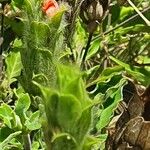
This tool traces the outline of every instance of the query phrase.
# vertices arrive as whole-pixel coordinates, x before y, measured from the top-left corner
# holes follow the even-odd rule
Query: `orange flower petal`
[[[47,10],[51,8],[53,8],[54,10],[54,8],[58,9],[58,7],[59,7],[57,2],[54,0],[47,0],[43,3],[42,10],[46,13]]]

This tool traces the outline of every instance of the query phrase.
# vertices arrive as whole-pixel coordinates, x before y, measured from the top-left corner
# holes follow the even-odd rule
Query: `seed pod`
[[[88,32],[90,33],[94,32],[98,24],[96,23],[100,23],[102,20],[104,16],[106,11],[107,11],[108,7],[108,0],[84,0],[81,6],[80,15],[80,16],[83,21],[87,26]]]

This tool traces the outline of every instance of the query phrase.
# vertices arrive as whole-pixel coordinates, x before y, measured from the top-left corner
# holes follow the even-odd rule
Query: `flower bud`
[[[81,6],[80,16],[84,23],[87,24],[88,30],[89,32],[93,32],[96,28],[97,27],[97,23],[102,21],[103,18],[108,7],[108,0],[104,0],[106,1],[104,2],[101,0],[84,0]]]
[[[50,17],[54,16],[56,12],[57,12],[59,8],[58,3],[54,0],[45,0],[42,7],[43,12],[46,13],[47,16]]]

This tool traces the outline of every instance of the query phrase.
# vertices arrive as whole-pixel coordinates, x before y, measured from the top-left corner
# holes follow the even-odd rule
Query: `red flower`
[[[45,0],[42,7],[43,12],[46,13],[47,16],[51,17],[56,13],[59,8],[58,3],[54,0]]]

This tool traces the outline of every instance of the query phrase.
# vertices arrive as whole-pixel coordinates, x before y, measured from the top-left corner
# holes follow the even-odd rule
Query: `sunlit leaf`
[[[29,119],[26,120],[25,125],[27,128],[28,129],[31,131],[33,130],[37,130],[37,129],[41,128],[40,116],[40,112],[38,111],[34,112],[29,118]]]
[[[8,78],[9,84],[10,84],[15,81],[16,81],[16,78],[15,77],[19,76],[21,72],[22,66],[20,52],[18,51],[14,52],[16,51],[11,52],[9,55],[8,55],[6,59],[6,63],[7,67],[6,72]]]
[[[30,98],[28,94],[21,94],[17,101],[15,106],[15,110],[16,114],[20,117],[23,124],[24,124],[25,120],[27,117],[26,116],[26,112],[29,108],[31,103]]]
[[[12,108],[8,105],[6,104],[2,104],[0,107],[0,117],[9,128],[13,127],[12,126],[12,120],[14,119],[13,116],[13,112]]]

